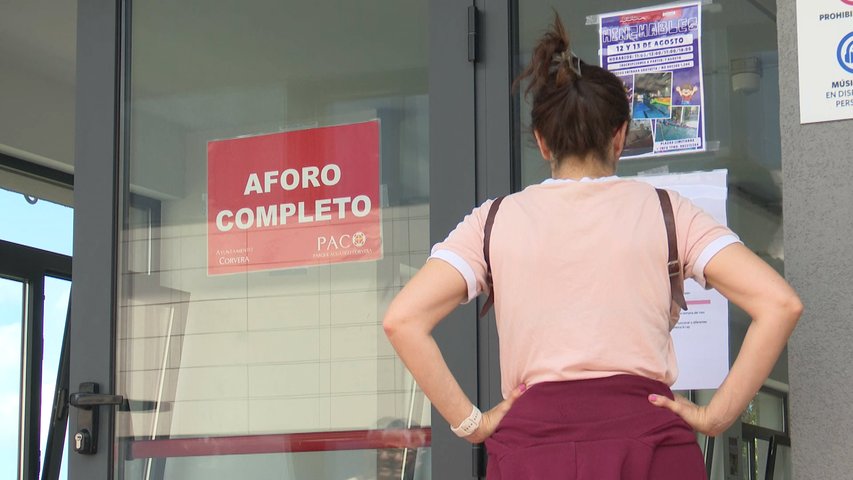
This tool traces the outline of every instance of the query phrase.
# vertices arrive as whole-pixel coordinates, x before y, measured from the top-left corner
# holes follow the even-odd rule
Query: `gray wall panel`
[[[799,116],[796,15],[795,0],[778,0],[778,32],[780,60],[782,155],[784,184],[785,266],[786,276],[801,296],[805,305],[805,312],[789,344],[790,396],[794,473],[796,479],[849,478],[853,468],[853,456],[849,455],[853,425],[853,405],[849,400],[853,385],[853,325],[849,314],[853,309],[850,274],[853,269],[853,199],[851,155],[853,151],[853,120],[800,125]]]

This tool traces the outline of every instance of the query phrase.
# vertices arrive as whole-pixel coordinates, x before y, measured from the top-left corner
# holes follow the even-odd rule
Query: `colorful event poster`
[[[670,6],[633,10],[600,15],[600,58],[602,67],[613,72],[623,81],[631,106],[631,121],[623,158],[628,158],[705,151],[703,81],[701,61],[701,9],[699,3],[686,3]]]
[[[729,325],[728,300],[714,289],[707,290],[691,279],[686,279],[684,285],[688,310],[682,312],[678,323],[671,332],[678,362],[679,374],[676,382],[672,388],[676,390],[717,389],[729,372]],[[722,224],[727,224],[726,210],[727,192],[727,170],[716,170],[708,172],[698,172],[636,177],[637,180],[644,181],[656,187],[672,190],[689,199]]]
[[[208,143],[208,198],[207,202],[208,234],[207,270],[209,275],[216,275],[381,259],[382,255],[381,214],[379,191],[380,124],[378,120],[366,122],[212,141]]]

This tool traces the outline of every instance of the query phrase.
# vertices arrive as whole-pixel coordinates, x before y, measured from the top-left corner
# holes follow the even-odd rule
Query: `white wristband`
[[[475,405],[473,408],[472,413],[457,427],[450,426],[453,433],[460,437],[466,437],[474,433],[479,426],[482,418],[482,413]]]

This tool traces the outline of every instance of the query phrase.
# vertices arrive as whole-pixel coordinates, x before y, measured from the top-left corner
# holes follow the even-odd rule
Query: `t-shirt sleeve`
[[[684,268],[685,278],[692,278],[704,288],[708,288],[704,275],[704,268],[710,260],[725,247],[734,243],[741,243],[740,239],[731,229],[720,223],[710,215],[687,199],[675,192],[668,191],[672,200],[677,232],[679,254]]]
[[[486,265],[483,253],[484,231],[486,220],[492,200],[488,200],[476,208],[460,222],[444,241],[436,244],[432,249],[430,259],[437,259],[447,262],[457,270],[466,281],[468,292],[466,303],[477,297],[482,292],[488,289],[486,282]]]

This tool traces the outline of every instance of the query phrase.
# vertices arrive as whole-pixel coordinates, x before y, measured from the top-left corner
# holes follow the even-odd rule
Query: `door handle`
[[[69,402],[72,406],[83,409],[91,409],[97,406],[108,405],[120,405],[124,403],[124,397],[120,395],[112,395],[96,393],[78,392],[70,395]]]
[[[77,416],[77,431],[74,437],[74,449],[77,453],[85,455],[93,455],[97,453],[99,407],[105,405],[121,405],[126,401],[121,395],[99,394],[99,384],[92,382],[85,382],[80,384],[80,391],[69,396],[69,403],[78,409]]]

